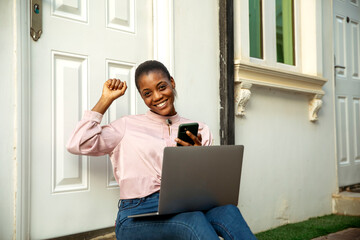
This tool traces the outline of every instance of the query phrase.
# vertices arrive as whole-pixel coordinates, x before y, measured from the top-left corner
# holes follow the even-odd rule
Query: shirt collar
[[[146,116],[150,119],[159,123],[166,124],[167,124],[167,120],[170,120],[172,124],[178,122],[180,120],[180,116],[177,114],[176,114],[172,116],[163,116],[155,113],[150,110],[149,109],[146,113]]]

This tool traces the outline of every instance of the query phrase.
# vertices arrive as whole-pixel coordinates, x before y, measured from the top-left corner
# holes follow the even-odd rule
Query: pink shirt
[[[103,115],[97,112],[89,111],[85,111],[83,118],[77,125],[66,146],[69,152],[76,154],[98,156],[109,154],[112,163],[114,176],[120,187],[120,199],[128,199],[144,197],[150,194],[160,190],[161,176],[163,153],[164,148],[168,146],[176,146],[175,137],[176,139],[179,125],[183,123],[194,122],[176,115],[169,117],[159,115],[150,111],[145,114],[125,116],[105,126],[100,126]],[[212,141],[212,136],[208,126],[203,123],[199,122],[199,132],[202,136],[202,145],[211,145]],[[171,119],[172,124],[168,125],[166,120]]]

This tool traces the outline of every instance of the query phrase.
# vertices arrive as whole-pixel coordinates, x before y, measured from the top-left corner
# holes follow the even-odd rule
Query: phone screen
[[[198,132],[198,123],[194,122],[195,123],[188,123],[182,124],[179,126],[178,133],[178,138],[193,145],[194,143],[194,142],[186,133],[186,131],[190,131],[193,135],[197,136]],[[181,144],[177,143],[177,146],[182,146]]]

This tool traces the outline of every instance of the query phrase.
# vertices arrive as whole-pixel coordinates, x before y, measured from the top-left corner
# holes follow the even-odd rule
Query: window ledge
[[[319,77],[272,68],[248,62],[240,61],[239,60],[235,62],[234,70],[235,80],[235,97],[238,108],[236,114],[238,116],[245,116],[245,107],[250,98],[252,85],[262,86],[290,91],[308,95],[312,98],[309,103],[309,117],[310,121],[317,121],[317,114],[321,107],[322,103],[322,96],[325,94],[321,87],[328,81],[326,79]]]

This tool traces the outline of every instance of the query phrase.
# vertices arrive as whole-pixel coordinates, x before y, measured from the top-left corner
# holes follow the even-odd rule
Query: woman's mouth
[[[165,107],[167,102],[167,100],[164,101],[160,103],[155,105],[156,107],[161,109]]]

